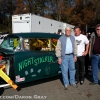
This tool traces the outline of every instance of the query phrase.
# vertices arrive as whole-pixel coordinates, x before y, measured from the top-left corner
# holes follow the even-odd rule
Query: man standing
[[[98,78],[98,68],[100,68],[100,24],[97,24],[95,28],[96,32],[96,34],[94,34],[91,36],[90,45],[90,52],[91,62],[92,70],[93,78],[93,82],[89,84],[92,85],[99,84],[100,86],[100,82]],[[91,56],[92,56],[92,57],[91,58]]]
[[[69,69],[70,83],[71,85],[75,87],[76,87],[75,80],[75,70],[74,61],[78,60],[77,59],[76,57],[77,51],[77,47],[76,42],[74,36],[71,35],[71,29],[70,27],[66,27],[65,30],[65,35],[63,35],[58,39],[56,49],[56,55],[58,58],[58,64],[60,64],[63,78],[63,82],[64,82],[65,89],[68,89],[69,82],[68,75],[68,71]]]
[[[85,56],[87,55],[89,46],[89,42],[86,36],[82,34],[81,33],[81,28],[77,26],[74,28],[75,35],[75,39],[77,43],[77,61],[75,63],[76,73],[76,77],[75,75],[76,79],[76,84],[78,84],[79,80],[81,85],[84,83],[84,70]]]

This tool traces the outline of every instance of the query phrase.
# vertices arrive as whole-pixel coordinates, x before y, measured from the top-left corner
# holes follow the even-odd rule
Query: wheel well
[[[13,57],[14,59],[13,55],[8,55],[4,53],[0,53],[0,56],[2,56],[2,60],[0,60],[0,64],[5,64],[6,65],[5,72],[13,81],[15,78],[15,74],[14,65],[14,61]]]

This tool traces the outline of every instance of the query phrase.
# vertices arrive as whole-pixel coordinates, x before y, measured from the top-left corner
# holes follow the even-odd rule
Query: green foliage
[[[4,16],[1,16],[1,20],[3,21],[0,21],[1,22],[0,25],[0,31],[3,32],[11,32],[11,26],[12,28],[11,24],[12,22],[11,21],[11,17],[13,13],[14,12],[16,7],[16,3],[15,0],[1,0],[0,3],[0,13]]]

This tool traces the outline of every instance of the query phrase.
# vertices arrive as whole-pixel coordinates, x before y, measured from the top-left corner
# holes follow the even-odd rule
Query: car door
[[[18,52],[15,54],[16,68],[16,82],[19,83],[27,82],[36,80],[43,79],[49,77],[55,76],[60,74],[61,73],[60,68],[57,62],[57,59],[55,55],[55,48],[56,44],[55,43],[55,47],[53,43],[52,44],[52,39],[48,38],[44,39],[46,38],[31,38],[33,39],[29,39],[26,41],[25,39],[25,42],[29,42],[29,48],[30,49],[27,49],[28,47],[25,45],[27,44],[23,45],[27,47],[27,48],[24,47],[27,50],[25,50],[22,52]]]

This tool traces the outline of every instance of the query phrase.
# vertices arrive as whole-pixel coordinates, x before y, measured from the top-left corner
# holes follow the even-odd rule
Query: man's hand
[[[84,51],[82,56],[86,56],[87,54],[86,50],[85,53]]]
[[[61,64],[62,63],[62,59],[60,58],[58,58],[58,64]]]
[[[78,61],[77,60],[77,57],[75,55],[74,57],[74,62]]]

